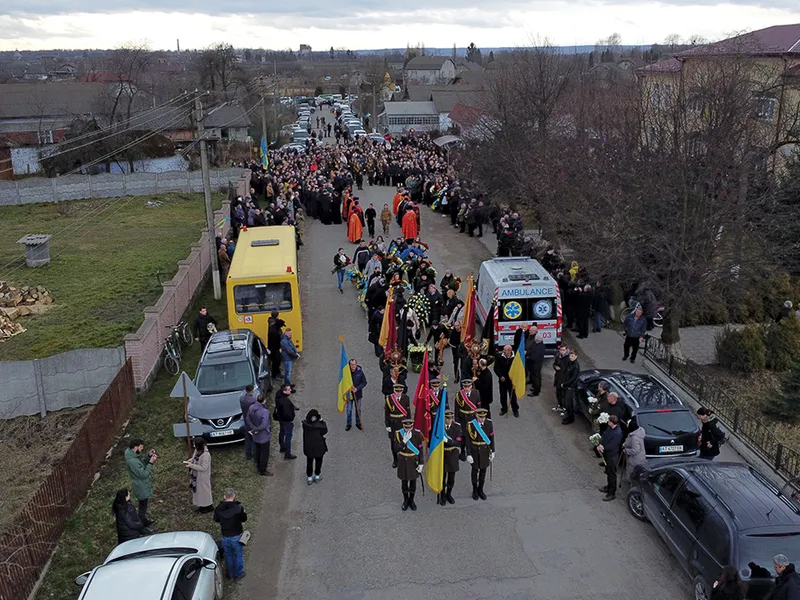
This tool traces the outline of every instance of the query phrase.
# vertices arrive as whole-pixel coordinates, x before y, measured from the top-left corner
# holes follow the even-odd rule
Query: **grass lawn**
[[[137,400],[131,420],[124,435],[101,470],[99,478],[92,487],[85,501],[70,519],[42,586],[37,593],[37,600],[65,600],[77,598],[80,589],[72,583],[75,577],[101,563],[117,543],[115,524],[110,509],[116,491],[130,484],[124,461],[124,451],[130,439],[137,437],[144,439],[147,448],[156,448],[160,457],[154,468],[154,495],[147,514],[156,520],[155,532],[186,530],[206,531],[219,540],[219,525],[214,522],[211,514],[200,515],[193,513],[188,470],[180,463],[188,457],[185,440],[172,437],[172,425],[183,418],[183,400],[168,397],[177,378],[167,375],[163,369],[147,395]],[[248,513],[248,529],[254,528],[265,478],[258,477],[253,464],[245,461],[242,443],[226,447],[212,448],[212,481],[215,503],[221,499],[223,488],[233,486]],[[208,307],[210,313],[217,319],[220,331],[226,327],[227,318],[224,299],[215,302],[207,284],[198,302]],[[195,343],[185,353],[181,367],[193,376],[199,357],[199,346]],[[237,585],[226,580],[226,598]]]
[[[187,257],[192,243],[197,242],[206,220],[202,194],[169,193],[152,197],[144,196],[6,207],[0,207],[0,221],[4,235],[0,241],[0,280],[7,280],[17,285],[44,285],[53,296],[55,307],[46,313],[22,318],[21,322],[27,331],[0,344],[0,360],[25,360],[42,357],[77,348],[119,346],[125,334],[136,330],[143,320],[142,310],[155,302],[162,292],[160,281],[169,280],[177,270],[177,262]],[[48,233],[54,236],[51,240],[51,264],[32,270],[24,265],[24,248],[14,242],[29,233]],[[147,200],[158,200],[164,204],[156,208],[147,208]],[[215,208],[220,207],[223,195],[214,195]]]

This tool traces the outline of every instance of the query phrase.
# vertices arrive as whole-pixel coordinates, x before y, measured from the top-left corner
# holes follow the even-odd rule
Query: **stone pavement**
[[[383,424],[383,399],[380,394],[380,374],[367,334],[366,320],[352,287],[339,294],[330,271],[331,258],[339,246],[354,250],[346,240],[344,225],[327,226],[308,221],[299,266],[302,284],[305,352],[297,367],[297,403],[300,407],[294,453],[301,455],[302,437],[299,421],[312,406],[321,410],[330,430],[321,483],[307,486],[303,458],[293,461],[273,459],[274,478],[265,478],[261,522],[254,528],[241,595],[244,600],[285,599],[433,600],[499,598],[513,599],[590,600],[600,597],[641,600],[645,589],[649,600],[678,600],[691,598],[689,581],[650,525],[636,521],[627,512],[622,493],[615,502],[602,502],[598,487],[606,482],[589,446],[590,425],[582,420],[567,428],[550,408],[556,403],[548,370],[542,397],[521,399],[520,419],[494,416],[498,453],[486,489],[489,500],[475,502],[470,497],[469,470],[464,462],[455,482],[455,506],[438,507],[430,490],[425,497],[418,488],[418,511],[401,512],[400,482],[391,466],[389,443]],[[430,244],[430,254],[440,275],[447,266],[462,278],[477,273],[480,263],[491,256],[484,247],[453,231],[445,218],[422,209],[422,239]],[[368,382],[363,402],[364,431],[344,431],[344,417],[335,410],[341,334],[345,335],[348,354],[363,366]],[[392,187],[367,187],[357,193],[363,205],[381,206],[392,199]],[[450,354],[444,364],[454,393]],[[411,373],[408,383],[413,391],[417,376]]]

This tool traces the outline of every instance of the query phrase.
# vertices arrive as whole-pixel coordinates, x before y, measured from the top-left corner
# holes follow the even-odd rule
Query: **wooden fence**
[[[127,360],[90,413],[68,450],[18,516],[11,527],[0,536],[0,600],[21,600],[29,595],[65,528],[67,520],[84,497],[93,481],[95,474],[103,463],[115,437],[120,433],[131,412],[135,395],[135,388],[131,361]]]

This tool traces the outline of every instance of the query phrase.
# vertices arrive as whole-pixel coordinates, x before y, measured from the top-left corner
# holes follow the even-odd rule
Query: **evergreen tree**
[[[480,49],[473,43],[470,43],[466,50],[466,59],[477,64],[482,64],[482,58]]]
[[[588,68],[591,69],[595,66],[595,56],[593,51],[589,53],[588,64]]]
[[[763,407],[763,412],[778,419],[792,423],[796,422],[800,416],[800,362],[796,362],[788,374],[784,377],[780,391],[772,394]]]
[[[331,60],[334,60],[335,58],[335,51],[333,46],[332,46],[329,51],[329,56]]]
[[[495,59],[493,51],[490,51],[488,58],[488,61],[489,63],[494,62]]]

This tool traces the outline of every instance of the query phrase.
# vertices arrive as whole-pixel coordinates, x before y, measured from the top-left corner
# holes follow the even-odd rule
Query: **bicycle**
[[[172,334],[165,339],[165,349],[164,366],[168,373],[172,375],[176,375],[179,373],[181,356],[180,353],[180,344]]]
[[[627,317],[635,312],[636,308],[641,308],[642,306],[635,298],[631,297],[628,302],[628,306],[620,313],[620,321],[624,322]],[[663,306],[659,306],[652,320],[655,327],[659,328],[663,328],[663,316],[662,312],[665,308]]]

